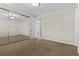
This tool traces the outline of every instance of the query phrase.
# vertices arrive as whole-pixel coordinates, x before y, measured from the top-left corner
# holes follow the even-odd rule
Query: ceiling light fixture
[[[13,16],[9,16],[10,19],[15,19],[17,17]]]
[[[36,7],[40,5],[40,3],[38,2],[36,3],[31,3],[31,5]]]

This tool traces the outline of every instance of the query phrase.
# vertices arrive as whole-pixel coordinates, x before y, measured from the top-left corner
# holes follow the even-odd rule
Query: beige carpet
[[[77,47],[75,46],[65,44],[51,41],[46,40],[42,39],[32,39],[28,40],[21,41],[14,43],[3,46],[0,46],[0,55],[5,56],[3,55],[8,56],[76,56],[77,54]]]

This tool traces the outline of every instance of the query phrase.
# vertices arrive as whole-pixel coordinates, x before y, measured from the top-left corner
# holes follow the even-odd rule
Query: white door
[[[41,22],[38,18],[36,21],[35,28],[35,37],[40,37],[41,35],[41,28],[40,24],[41,26]]]
[[[40,37],[40,24],[41,24],[40,20],[35,18],[31,18],[31,37]]]

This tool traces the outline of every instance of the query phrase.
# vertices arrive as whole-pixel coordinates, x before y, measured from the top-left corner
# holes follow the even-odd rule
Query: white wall
[[[74,6],[70,6],[72,7],[67,7],[63,9],[58,9],[60,10],[53,11],[45,15],[38,17],[42,19],[41,23],[42,22],[41,26],[42,24],[41,28],[42,32],[42,38],[49,40],[60,42],[70,44],[74,44],[74,21],[75,15],[74,17],[75,14],[74,9],[75,11]]]
[[[75,30],[76,34],[75,33],[76,37],[76,42],[78,49],[78,55],[79,53],[79,5],[78,3],[78,7],[77,7],[75,12],[76,12],[75,16],[76,15],[75,23],[76,23],[75,27],[76,25],[76,32]]]

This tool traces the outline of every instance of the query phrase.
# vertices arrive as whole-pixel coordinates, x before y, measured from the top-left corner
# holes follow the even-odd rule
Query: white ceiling
[[[55,10],[58,9],[64,8],[70,6],[74,6],[74,4],[72,3],[41,3],[40,6],[36,7],[33,6],[28,3],[4,3],[5,6],[11,8],[18,10],[18,12],[24,13],[25,15],[29,14],[29,15],[37,17],[41,15]]]

